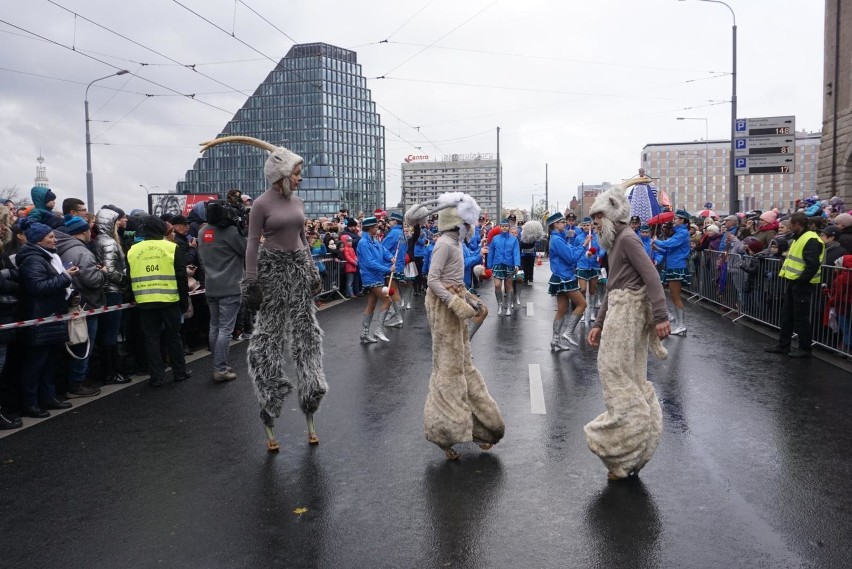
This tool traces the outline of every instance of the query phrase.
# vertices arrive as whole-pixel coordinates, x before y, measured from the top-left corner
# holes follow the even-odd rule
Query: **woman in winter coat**
[[[17,268],[7,254],[7,247],[13,242],[13,216],[10,210],[5,206],[0,206],[0,242],[4,250],[0,256],[0,324],[7,324],[17,321],[16,313],[19,297],[18,273]],[[8,349],[15,337],[15,330],[0,330],[0,373],[6,366]],[[16,429],[22,426],[20,419],[8,417],[0,409],[0,430]]]
[[[348,299],[354,297],[353,290],[353,286],[355,275],[358,270],[358,262],[357,255],[351,244],[351,237],[345,234],[341,236],[342,252],[345,263],[344,269],[345,273],[345,295]]]
[[[95,228],[96,236],[94,244],[94,253],[99,263],[105,268],[107,279],[104,287],[107,306],[121,304],[128,289],[129,283],[126,260],[118,235],[119,226],[126,218],[123,211],[104,206],[96,215]],[[118,345],[118,335],[122,319],[122,310],[99,314],[98,340],[103,350],[103,384],[122,384],[131,381],[118,371],[119,358]]]
[[[26,319],[40,318],[67,313],[72,295],[71,280],[79,271],[78,267],[64,268],[56,249],[56,238],[50,226],[24,218],[21,222],[27,242],[16,255],[22,294],[23,314]],[[57,399],[54,381],[55,364],[60,360],[62,348],[68,338],[66,321],[46,323],[27,328],[28,338],[22,375],[22,411],[27,417],[44,418],[51,415],[46,409],[70,409],[71,403]]]

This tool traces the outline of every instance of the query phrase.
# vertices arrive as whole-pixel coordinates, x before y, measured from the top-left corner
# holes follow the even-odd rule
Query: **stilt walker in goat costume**
[[[628,227],[630,205],[622,190],[617,188],[603,193],[596,199],[590,211],[602,245],[608,252],[608,291],[595,322],[588,335],[589,345],[600,346],[597,361],[607,410],[584,427],[588,446],[607,466],[609,480],[619,480],[638,473],[650,459],[659,443],[662,427],[662,413],[654,388],[647,378],[647,354],[649,347],[661,360],[668,356],[660,341],[670,334],[664,292],[657,272],[638,236]]]
[[[424,413],[425,438],[443,449],[449,460],[459,459],[453,444],[472,441],[477,442],[482,450],[488,450],[503,437],[505,427],[499,408],[488,392],[483,377],[472,363],[470,337],[478,327],[476,323],[469,334],[467,321],[476,318],[480,325],[488,311],[478,298],[466,290],[463,280],[464,266],[463,243],[477,221],[481,208],[466,194],[455,192],[441,195],[436,201],[412,206],[405,215],[410,224],[422,223],[432,213],[438,212],[438,227],[441,232],[433,250],[429,272],[425,304],[432,337],[433,366]],[[433,205],[430,212],[426,205]]]
[[[245,276],[241,284],[242,297],[245,308],[257,311],[253,333],[247,352],[248,371],[261,407],[260,415],[267,432],[267,449],[275,453],[280,449],[273,432],[274,418],[279,416],[285,398],[294,386],[284,373],[285,355],[289,351],[297,371],[297,388],[300,406],[306,416],[309,444],[319,444],[312,418],[328,388],[322,366],[322,332],[316,319],[313,295],[321,289],[320,275],[314,265],[304,231],[305,216],[303,200],[294,194],[300,182],[303,159],[285,148],[246,136],[229,136],[203,143],[202,152],[218,144],[234,142],[252,145],[271,152],[264,166],[264,174],[271,187],[254,202],[250,216]],[[260,247],[260,236],[264,235],[264,245]]]

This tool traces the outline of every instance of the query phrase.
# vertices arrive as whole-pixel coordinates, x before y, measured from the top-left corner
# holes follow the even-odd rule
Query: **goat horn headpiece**
[[[201,149],[202,153],[217,145],[227,143],[240,143],[257,147],[270,153],[264,166],[264,173],[268,183],[273,184],[290,175],[298,164],[303,162],[302,157],[283,147],[278,147],[268,142],[247,136],[226,136],[201,143]]]

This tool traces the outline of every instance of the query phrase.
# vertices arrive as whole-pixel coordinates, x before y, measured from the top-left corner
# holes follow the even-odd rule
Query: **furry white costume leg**
[[[269,451],[276,451],[279,447],[272,434],[273,418],[278,417],[286,397],[294,386],[284,373],[283,355],[288,345],[297,371],[297,388],[300,406],[306,416],[310,444],[319,443],[313,424],[313,416],[328,388],[322,366],[322,333],[315,315],[316,310],[310,288],[313,281],[313,273],[308,251],[289,252],[261,249],[258,260],[258,279],[263,295],[263,301],[256,315],[254,331],[247,352],[248,371],[262,408],[261,416],[267,429]]]
[[[647,352],[649,347],[661,360],[668,356],[656,334],[650,305],[644,287],[637,290],[614,290],[609,292],[608,311],[602,332],[598,357],[598,365],[607,410],[584,427],[588,446],[606,465],[611,479],[620,479],[639,472],[651,458],[659,443],[662,427],[662,412],[652,384],[647,381]]]
[[[424,413],[424,427],[426,439],[443,449],[451,449],[453,444],[475,440],[485,449],[496,443],[503,437],[505,426],[498,406],[488,392],[483,377],[472,363],[467,324],[462,320],[429,289],[425,301],[428,320],[432,336],[433,366]]]

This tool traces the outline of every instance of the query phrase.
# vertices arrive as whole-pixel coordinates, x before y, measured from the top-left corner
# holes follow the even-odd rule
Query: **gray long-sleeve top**
[[[435,244],[432,254],[430,267],[428,275],[428,288],[448,305],[454,295],[447,289],[445,285],[463,285],[464,267],[464,255],[462,250],[459,232],[455,231],[449,231],[441,234]]]
[[[666,307],[665,295],[658,272],[647,254],[639,237],[624,224],[618,224],[616,230],[616,237],[613,247],[607,251],[608,262],[607,279],[607,290],[629,289],[637,290],[644,286],[652,306],[653,316],[655,324],[666,322],[668,318]],[[608,305],[606,296],[592,327],[603,328]]]

